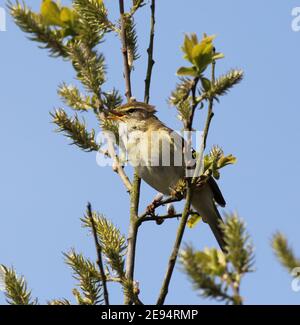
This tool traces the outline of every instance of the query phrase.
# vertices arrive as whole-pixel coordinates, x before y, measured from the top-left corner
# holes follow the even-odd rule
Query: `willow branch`
[[[131,72],[129,64],[128,55],[127,39],[126,32],[126,25],[124,7],[124,0],[119,0],[119,6],[121,22],[121,33],[122,51],[123,57],[124,71],[124,75],[126,87],[126,92],[125,94],[127,98],[128,103],[129,102],[131,97],[132,97],[131,82]]]
[[[211,120],[213,116],[213,98],[209,98],[209,106],[201,145],[199,155],[196,166],[194,174],[191,182],[189,179],[187,186],[187,192],[186,201],[180,224],[178,228],[175,243],[170,257],[168,266],[167,270],[160,293],[159,297],[157,301],[157,305],[163,305],[167,295],[170,282],[176,262],[178,254],[184,233],[189,214],[192,196],[193,194],[192,185],[195,183],[203,168],[203,159],[202,159],[206,145],[206,141],[208,134]],[[194,115],[196,109],[199,102],[196,97],[196,88],[200,78],[195,78],[191,91],[192,91],[192,111],[189,119],[186,123],[185,126],[188,131],[192,130]],[[213,62],[212,67],[212,85],[215,81],[215,62]],[[191,139],[189,138],[187,145],[187,150],[191,150]],[[191,132],[189,132],[189,136],[190,137]]]
[[[125,277],[133,282],[134,276],[135,259],[138,227],[138,212],[140,196],[140,189],[141,181],[138,175],[135,170],[132,189],[130,199],[130,221],[127,241],[128,241],[127,253],[126,260],[126,266]],[[124,304],[132,304],[133,302],[127,294],[125,297]]]
[[[102,248],[98,240],[98,238],[95,224],[94,219],[92,213],[91,203],[87,203],[87,210],[88,216],[90,220],[92,228],[92,231],[95,243],[97,255],[97,263],[99,267],[103,289],[105,305],[109,305],[109,299],[107,287],[106,282],[106,276],[104,270],[102,256]]]
[[[196,183],[197,179],[201,174],[203,170],[203,157],[206,146],[207,138],[211,122],[212,119],[214,115],[213,110],[213,106],[214,98],[212,97],[210,98],[209,99],[208,110],[204,129],[203,134],[203,140],[201,144],[195,170],[194,175],[192,182],[192,185]],[[213,86],[215,80],[215,62],[213,62],[212,65],[211,81]]]
[[[181,212],[180,214],[169,215],[155,216],[149,216],[142,219],[139,219],[139,225],[145,222],[151,221],[155,221],[159,224],[160,224],[164,221],[170,219],[178,219],[182,217],[182,216]]]
[[[176,238],[171,255],[170,256],[166,273],[163,282],[160,292],[159,297],[157,301],[157,305],[163,305],[165,301],[165,299],[168,293],[169,286],[174,269],[178,255],[178,254],[184,233],[186,225],[190,212],[190,208],[192,196],[192,189],[189,183],[187,189],[186,201],[182,216],[177,232]]]
[[[139,9],[145,5],[143,2],[144,1],[141,1],[135,5],[131,8],[129,13],[128,14],[129,17],[135,16],[134,15],[137,11]]]
[[[134,272],[136,248],[137,239],[138,231],[139,226],[138,215],[140,196],[140,190],[141,180],[138,175],[137,170],[135,170],[131,194],[130,211],[130,223],[128,235],[128,245],[126,263],[126,272],[125,274],[127,279],[132,280],[134,279]],[[151,9],[151,21],[150,42],[148,52],[148,63],[146,79],[145,84],[145,93],[144,97],[147,104],[149,101],[152,70],[154,64],[153,55],[154,35],[155,13],[155,0],[152,0]],[[128,62],[128,55],[126,43],[126,36],[124,16],[124,2],[120,0],[120,11],[122,22],[122,33],[123,51],[125,75],[126,84],[127,89],[126,94],[127,94],[127,98],[129,101],[131,96],[130,74],[130,70]],[[129,296],[125,296],[125,304],[131,304],[132,302]]]
[[[150,37],[149,46],[147,50],[148,56],[148,61],[146,77],[145,82],[145,94],[144,99],[145,103],[149,103],[150,95],[150,91],[152,72],[155,62],[153,58],[154,45],[155,27],[155,0],[152,0],[150,8],[151,8],[151,18]]]
[[[180,223],[178,228],[176,237],[172,252],[170,256],[167,269],[160,292],[157,302],[157,305],[163,305],[167,296],[171,279],[174,269],[183,237],[186,226],[187,221],[190,214],[190,209],[193,192],[192,188],[192,184],[189,178],[187,181],[187,189],[186,200]],[[192,91],[192,104],[191,106],[192,112],[190,115],[189,120],[185,122],[185,128],[188,132],[189,136],[186,146],[188,147],[185,150],[190,153],[191,150],[191,133],[193,124],[194,114],[196,108],[198,104],[196,97],[196,88],[200,78],[195,78],[191,91]]]
[[[114,154],[113,160],[114,162],[114,170],[119,176],[127,189],[128,192],[131,192],[132,190],[132,185],[127,175],[124,170],[124,169],[119,160],[119,158],[117,154]]]
[[[213,110],[213,108],[214,98],[212,97],[209,98],[209,102],[208,113],[206,123],[204,130],[204,142],[203,140],[204,146],[204,151],[206,147],[207,138],[211,122],[212,119],[214,115]],[[213,62],[212,65],[212,71],[211,80],[211,84],[214,85],[215,81],[215,62]]]

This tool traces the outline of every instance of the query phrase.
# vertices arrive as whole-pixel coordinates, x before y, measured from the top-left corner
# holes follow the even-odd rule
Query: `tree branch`
[[[109,299],[107,287],[106,282],[106,276],[104,270],[102,258],[102,249],[100,243],[99,243],[95,224],[92,212],[91,203],[87,203],[87,210],[88,216],[90,220],[92,228],[92,231],[95,243],[97,254],[97,263],[99,267],[103,288],[104,297],[105,305],[109,305]]]
[[[141,180],[138,175],[137,171],[135,169],[134,177],[131,194],[130,215],[130,223],[128,235],[128,245],[126,263],[126,278],[130,280],[134,280],[134,274],[135,258],[137,238],[139,225],[138,218],[138,212],[140,196],[140,190]],[[144,96],[146,104],[149,102],[151,78],[152,74],[152,68],[154,64],[153,57],[154,34],[155,14],[155,0],[152,0],[151,9],[151,21],[150,42],[148,52],[148,62],[147,73],[145,83],[145,94]],[[124,67],[126,84],[127,92],[126,90],[127,101],[132,97],[130,81],[130,68],[128,62],[128,57],[125,25],[124,16],[124,4],[123,0],[119,0],[120,6],[120,11],[122,22],[122,39],[123,47]],[[125,304],[131,304],[132,302],[129,296],[125,296]]]
[[[186,201],[180,224],[177,231],[177,234],[173,249],[170,257],[168,266],[167,270],[160,293],[159,297],[157,301],[157,305],[161,305],[164,304],[165,299],[168,293],[168,289],[175,265],[187,222],[189,215],[191,201],[193,193],[192,186],[195,183],[203,168],[203,159],[202,159],[206,145],[206,141],[209,130],[210,123],[213,116],[213,98],[210,98],[209,103],[208,113],[205,125],[203,137],[197,162],[194,174],[192,181],[188,180],[187,185],[187,190]],[[192,130],[193,121],[194,117],[194,113],[196,109],[199,102],[196,97],[196,88],[200,78],[195,78],[194,83],[192,89],[192,111],[189,119],[185,125],[188,131]],[[214,84],[215,78],[215,61],[212,64],[212,84]],[[191,150],[191,146],[190,131],[187,146],[187,150]]]
[[[190,213],[190,209],[193,192],[192,189],[192,184],[189,178],[187,181],[187,187],[186,200],[180,223],[178,228],[176,237],[172,252],[170,256],[167,269],[157,302],[157,305],[163,305],[166,297],[168,293],[169,286],[174,269],[178,255],[180,247],[184,233],[187,221]],[[186,152],[191,152],[191,134],[195,110],[198,104],[196,98],[196,88],[200,78],[195,78],[192,88],[192,105],[191,107],[192,111],[190,115],[189,120],[185,122],[185,128],[188,132],[189,137],[186,146]]]
[[[171,196],[163,200],[158,201],[154,200],[147,208],[145,212],[141,215],[139,217],[140,222],[142,220],[148,216],[153,216],[155,212],[155,209],[167,204],[177,202],[182,200],[182,198],[179,198]]]
[[[158,223],[156,224],[161,224],[164,220],[173,219],[178,219],[182,217],[182,214],[173,214],[175,215],[171,215],[155,216],[148,216],[141,219],[139,219],[139,225],[143,223],[144,222],[151,221],[155,221]]]
[[[118,174],[126,188],[129,193],[131,192],[132,186],[132,185],[129,178],[125,172],[123,166],[120,164],[119,157],[116,152],[114,147],[114,143],[112,141],[110,137],[106,137],[108,145],[108,149],[107,150],[103,150],[99,147],[98,152],[102,153],[103,155],[112,159],[113,161],[113,170]],[[105,112],[103,111],[98,114],[98,117],[100,121],[104,121],[106,118]]]
[[[184,233],[186,225],[190,212],[190,208],[192,196],[192,190],[190,184],[188,184],[187,191],[186,201],[179,227],[178,226],[177,234],[173,249],[170,257],[169,260],[167,271],[160,291],[159,297],[157,301],[157,305],[163,305],[166,297],[168,293],[168,290],[170,282],[176,262],[178,254]]]
[[[126,268],[126,277],[131,280],[133,280],[134,274],[135,255],[137,234],[137,222],[138,206],[140,194],[140,183],[139,178],[136,173],[134,176],[132,192],[131,191],[130,212],[130,224],[128,236],[128,248]]]
[[[149,46],[147,50],[148,56],[148,61],[146,77],[145,82],[145,92],[144,101],[145,103],[149,103],[150,95],[150,91],[152,72],[155,62],[153,59],[154,44],[155,28],[155,0],[151,0],[151,18],[150,37]]]
[[[124,75],[126,87],[126,92],[125,94],[128,102],[129,102],[131,97],[132,97],[131,82],[131,72],[128,59],[128,49],[127,45],[126,28],[125,16],[124,7],[124,0],[119,0],[119,7],[121,19],[121,35],[122,49],[124,68]]]
[[[195,170],[192,182],[192,185],[196,183],[197,179],[202,173],[204,166],[203,162],[203,158],[204,152],[206,148],[206,143],[211,121],[214,115],[213,110],[213,106],[214,98],[210,97],[209,100],[207,116],[203,133],[203,140],[201,144]],[[211,81],[212,85],[214,84],[215,80],[215,62],[212,63],[211,77]]]

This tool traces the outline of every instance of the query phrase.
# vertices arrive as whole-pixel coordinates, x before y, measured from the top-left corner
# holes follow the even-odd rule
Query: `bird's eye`
[[[127,114],[128,113],[130,114],[135,112],[138,111],[134,108],[130,108],[132,109],[127,110]]]

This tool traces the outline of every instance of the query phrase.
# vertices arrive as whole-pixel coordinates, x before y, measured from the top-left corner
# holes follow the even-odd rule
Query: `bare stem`
[[[132,97],[131,82],[131,72],[129,64],[128,55],[127,39],[126,34],[126,25],[124,7],[124,0],[119,0],[119,6],[121,22],[121,35],[122,49],[124,68],[124,75],[126,87],[126,92],[125,94],[127,98],[128,103],[129,102],[131,97]]]
[[[213,105],[214,99],[212,96],[210,99],[209,97],[209,102],[208,113],[205,127],[204,132],[204,142],[203,140],[204,145],[204,149],[205,151],[208,133],[211,122],[212,119],[214,115],[213,110]],[[212,86],[215,82],[215,62],[213,62],[212,65],[211,78],[211,80]]]
[[[175,214],[173,215],[154,216],[149,216],[142,219],[139,219],[139,225],[143,223],[144,222],[151,221],[155,221],[159,224],[161,224],[164,220],[173,219],[178,219],[182,217],[182,214]]]
[[[194,184],[197,180],[197,179],[201,174],[204,166],[203,165],[203,158],[204,152],[206,148],[207,137],[209,132],[211,121],[214,115],[213,110],[213,106],[214,98],[209,98],[208,110],[204,129],[203,134],[203,140],[201,144],[195,170],[194,175],[192,182]],[[213,62],[212,65],[212,70],[211,81],[213,85],[215,81],[215,62]]]
[[[137,235],[137,221],[138,211],[140,192],[140,180],[135,170],[133,182],[130,193],[130,222],[128,236],[128,244],[126,260],[126,270],[125,274],[126,278],[133,281],[135,260],[135,256]],[[119,5],[121,20],[121,35],[122,49],[124,68],[124,73],[126,88],[126,93],[127,101],[129,102],[132,96],[131,83],[131,72],[128,59],[128,52],[126,30],[126,25],[124,7],[124,0],[119,0]],[[125,304],[133,304],[129,296],[125,294]]]
[[[118,174],[126,188],[129,193],[132,189],[132,185],[129,178],[125,172],[123,167],[120,162],[119,157],[116,152],[114,146],[112,139],[108,136],[106,139],[108,143],[108,148],[105,152],[100,148],[98,151],[102,153],[104,155],[111,158],[113,161],[113,170]],[[106,117],[104,112],[100,112],[98,116],[98,117],[100,121],[104,121]]]
[[[150,8],[151,8],[151,18],[150,37],[149,46],[147,50],[148,56],[148,61],[146,77],[145,82],[145,94],[144,99],[145,103],[149,103],[150,95],[150,89],[152,73],[153,67],[155,63],[154,59],[153,58],[154,45],[155,27],[155,0],[152,0]]]
[[[140,189],[141,181],[136,170],[135,170],[131,193],[130,212],[130,222],[128,236],[128,244],[126,262],[126,278],[130,280],[134,280],[134,274],[135,258],[137,238],[139,225],[138,218],[138,212],[140,196]],[[151,9],[151,21],[150,42],[148,50],[148,62],[147,73],[145,83],[145,102],[148,103],[149,101],[152,70],[154,63],[153,57],[154,37],[155,13],[155,0],[152,0]],[[129,102],[132,95],[131,93],[130,76],[130,70],[128,62],[128,57],[126,36],[124,16],[124,4],[123,0],[119,0],[120,6],[120,11],[122,23],[122,32],[121,30],[123,47],[124,66],[126,85],[127,90],[126,95]],[[131,298],[125,295],[125,304],[132,304]]]
[[[213,116],[213,98],[209,98],[209,104],[208,113],[206,121],[203,135],[203,139],[201,145],[199,155],[196,166],[194,174],[192,181],[188,180],[187,189],[186,201],[180,224],[177,231],[177,234],[172,252],[170,257],[168,266],[167,270],[159,296],[157,301],[157,305],[161,305],[164,304],[165,299],[168,293],[168,289],[176,262],[178,254],[184,233],[189,214],[192,196],[193,194],[192,185],[196,182],[197,178],[202,170],[203,166],[203,161],[202,159],[206,145],[206,141],[209,130],[210,123]],[[194,115],[196,109],[199,102],[196,98],[196,88],[200,78],[195,78],[194,83],[191,90],[192,92],[192,111],[189,120],[185,122],[185,127],[188,131],[192,130]],[[215,81],[215,62],[213,62],[212,67],[212,85]],[[188,139],[187,150],[191,150],[191,139]]]
[[[171,203],[177,202],[182,200],[182,198],[179,198],[171,196],[165,199],[160,201],[156,201],[154,200],[150,205],[151,209],[147,208],[145,212],[141,215],[139,216],[139,220],[142,220],[148,216],[154,215],[156,209],[164,205]]]
[[[176,262],[178,255],[178,254],[184,233],[186,225],[190,212],[190,208],[192,196],[192,190],[190,185],[189,183],[187,190],[186,201],[181,220],[178,228],[175,242],[173,248],[172,252],[169,259],[167,270],[160,292],[159,297],[157,301],[157,305],[163,305],[165,301],[165,299],[168,293],[168,290],[171,279]]]
[[[99,267],[103,289],[105,305],[109,305],[109,299],[107,287],[106,282],[106,276],[104,270],[102,256],[102,248],[98,240],[98,238],[95,224],[93,216],[92,211],[91,203],[87,203],[87,210],[88,216],[90,220],[92,228],[92,231],[95,243],[97,255],[97,263]]]
[[[125,275],[127,279],[133,281],[134,277],[135,257],[136,251],[136,247],[138,228],[138,212],[140,196],[140,187],[141,181],[135,170],[134,176],[130,199],[130,222],[128,234],[128,243],[126,261],[126,268]],[[125,304],[133,304],[129,296],[125,295]]]

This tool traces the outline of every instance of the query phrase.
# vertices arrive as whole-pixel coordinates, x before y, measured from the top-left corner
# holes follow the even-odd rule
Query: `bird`
[[[185,178],[188,166],[185,161],[184,156],[185,141],[180,134],[168,127],[155,115],[157,111],[154,106],[133,99],[129,103],[120,106],[110,111],[108,118],[116,122],[119,128],[120,145],[126,153],[127,159],[132,166],[136,168],[137,173],[140,178],[157,191],[165,195],[170,195],[170,191],[180,180]],[[191,205],[197,212],[201,216],[203,221],[209,225],[222,251],[226,253],[226,243],[224,237],[223,229],[221,225],[223,221],[216,205],[225,207],[226,203],[221,191],[212,176],[209,176],[204,184],[200,187],[194,190],[192,197]],[[166,148],[169,150],[162,150]]]

